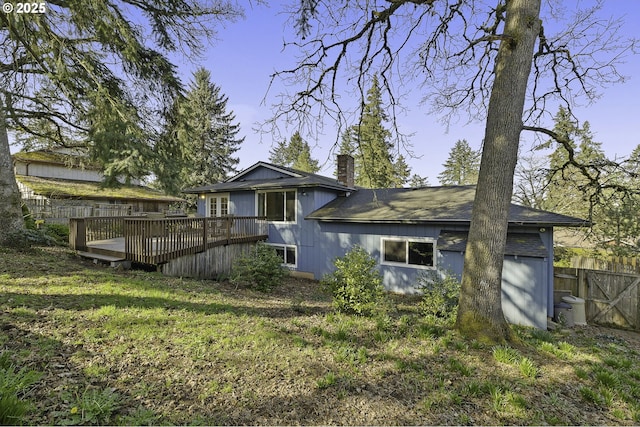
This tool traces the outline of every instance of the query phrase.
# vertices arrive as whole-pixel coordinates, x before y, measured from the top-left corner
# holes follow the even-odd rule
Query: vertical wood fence
[[[606,259],[602,259],[580,256],[571,257],[571,267],[580,269],[601,270],[618,273],[640,274],[640,258],[636,257],[619,257],[611,256]]]
[[[559,291],[565,290],[576,296],[585,300],[585,311],[587,323],[592,323],[640,331],[640,274],[632,274],[598,270],[575,268],[556,268],[554,270],[554,290]]]

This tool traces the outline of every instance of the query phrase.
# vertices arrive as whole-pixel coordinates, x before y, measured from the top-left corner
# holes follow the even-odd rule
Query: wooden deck
[[[158,265],[183,256],[202,252],[213,247],[238,243],[256,242],[267,239],[267,223],[263,218],[251,217],[184,218],[99,217],[70,219],[70,248],[88,254],[95,254],[97,259],[100,256],[152,265]]]

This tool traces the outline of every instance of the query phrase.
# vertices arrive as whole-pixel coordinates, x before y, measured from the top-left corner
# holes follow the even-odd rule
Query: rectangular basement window
[[[292,245],[272,244],[270,242],[269,246],[274,247],[278,255],[283,260],[282,265],[286,267],[295,268],[297,265],[297,250],[296,246]]]
[[[398,265],[410,266],[422,268],[435,268],[435,241],[430,239],[417,239],[397,237],[391,238],[382,238],[382,259],[381,264]]]

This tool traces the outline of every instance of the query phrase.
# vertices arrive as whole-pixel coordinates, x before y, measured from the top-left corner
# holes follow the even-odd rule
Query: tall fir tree
[[[548,188],[546,203],[546,208],[555,212],[586,218],[590,218],[594,207],[591,200],[592,196],[588,189],[589,179],[575,166],[571,164],[569,151],[562,145],[556,143],[556,147],[549,157]],[[606,159],[600,143],[594,141],[588,121],[581,128],[574,122],[566,109],[560,108],[555,117],[554,131],[563,138],[569,141],[574,159],[582,164],[585,169],[593,170],[603,164]],[[545,145],[551,147],[554,143],[550,141]]]
[[[288,143],[286,140],[282,140],[270,151],[269,160],[270,162],[276,165],[282,166],[286,166],[290,164],[289,158]]]
[[[429,186],[428,178],[424,177],[421,176],[417,174],[413,174],[410,178],[408,182],[409,187],[416,188],[422,187]]]
[[[184,102],[184,98],[179,95],[173,103],[171,108],[165,116],[165,121],[161,132],[155,147],[155,153],[153,165],[153,171],[157,180],[152,184],[169,194],[178,195],[185,188],[183,171],[187,169],[188,165],[186,157],[186,148],[183,144],[184,141],[188,141],[190,132],[189,124],[183,118],[181,114]]]
[[[384,122],[388,121],[388,116],[382,107],[382,94],[377,75],[374,75],[371,86],[367,93],[366,101],[363,107],[360,123],[352,129],[355,151],[355,184],[367,188],[388,188],[400,186],[406,181],[407,175],[402,178],[403,182],[398,185],[399,181],[395,174],[399,171],[397,167],[401,169],[403,174],[409,172],[403,169],[406,164],[394,165],[394,157],[392,153],[393,146],[390,142],[391,132],[384,126]]]
[[[310,146],[305,142],[298,153],[291,167],[303,172],[314,173],[318,172],[320,168],[318,160],[312,158]]]
[[[184,98],[179,103],[179,109],[178,118],[170,131],[175,137],[181,149],[183,160],[181,166],[182,183],[184,187],[194,187],[223,181],[233,173],[237,171],[236,167],[240,160],[234,155],[239,149],[244,139],[239,137],[240,125],[235,122],[235,114],[227,109],[228,97],[222,93],[220,88],[211,81],[211,72],[201,67],[193,75],[193,79]]]
[[[304,172],[313,173],[319,172],[320,168],[318,160],[312,158],[311,153],[311,149],[309,145],[302,137],[297,130],[292,136],[288,144],[282,140],[270,153],[269,161],[277,165],[290,167]]]
[[[396,187],[403,187],[409,180],[411,174],[411,170],[408,164],[407,164],[403,155],[399,155],[393,165],[394,171],[394,181],[393,185]]]
[[[632,178],[632,183],[635,189],[640,190],[640,144],[638,144],[629,157],[628,162],[628,168],[634,176]]]
[[[149,1],[122,2],[109,0],[38,3],[46,9],[36,14],[2,13],[0,17],[0,121],[0,246],[13,244],[17,241],[24,241],[20,195],[15,179],[8,140],[8,131],[23,135],[30,134],[42,143],[86,148],[93,159],[101,165],[109,183],[115,183],[115,176],[144,177],[150,170],[150,161],[155,152],[151,147],[156,141],[159,121],[182,89],[176,66],[167,59],[170,54],[180,52],[187,60],[197,55],[215,31],[216,21],[239,17],[242,12],[229,2],[190,0],[171,2]]]
[[[357,153],[356,154],[356,150],[357,126],[350,126],[343,132],[338,149],[338,154],[345,155],[349,155],[355,158]]]
[[[448,158],[444,164],[444,171],[437,176],[442,185],[474,185],[477,183],[480,165],[480,160],[481,152],[472,149],[465,139],[457,141],[451,150]]]
[[[602,248],[617,256],[640,256],[640,196],[640,144],[632,152],[626,162],[626,167],[631,174],[622,173],[617,167],[609,171],[606,178],[607,182],[614,186],[621,186],[632,189],[634,193],[621,194],[610,189],[605,190],[603,200],[594,207],[593,212],[594,225],[592,229],[592,239]]]

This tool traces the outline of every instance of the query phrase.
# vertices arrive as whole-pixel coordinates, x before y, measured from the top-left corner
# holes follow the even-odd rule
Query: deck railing
[[[198,218],[162,218],[114,217],[71,218],[70,223],[70,245],[73,249],[86,251],[89,243],[101,240],[124,238],[124,250],[127,260],[148,264],[159,264],[180,256],[201,252],[213,246],[265,239],[268,232],[265,218],[228,216],[226,217]]]
[[[123,232],[124,228],[124,217],[86,217],[82,218],[69,218],[69,244],[72,249],[85,251],[89,242],[119,238],[124,236]]]

